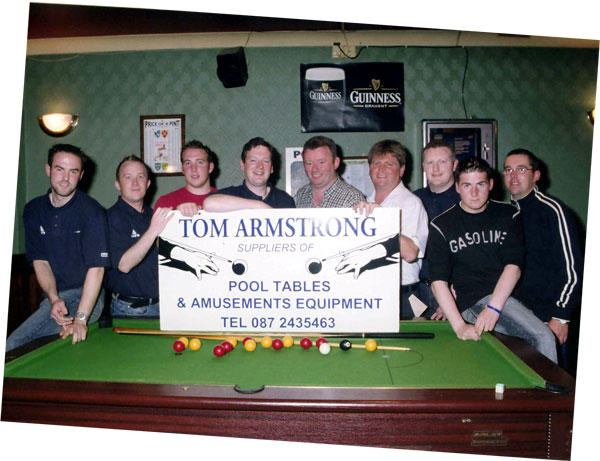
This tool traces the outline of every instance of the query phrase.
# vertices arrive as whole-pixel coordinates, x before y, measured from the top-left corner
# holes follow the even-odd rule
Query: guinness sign
[[[404,131],[404,107],[403,63],[349,63],[340,65],[326,64],[301,64],[301,112],[302,132],[369,131]]]

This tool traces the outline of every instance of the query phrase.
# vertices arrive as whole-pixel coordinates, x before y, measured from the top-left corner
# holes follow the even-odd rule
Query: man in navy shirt
[[[230,211],[253,208],[295,208],[294,200],[289,194],[272,186],[269,182],[270,176],[273,172],[272,146],[262,138],[256,137],[247,142],[242,150],[240,167],[244,174],[244,181],[242,185],[227,187],[209,195],[204,201],[203,208],[207,211]]]
[[[460,197],[455,187],[454,172],[458,163],[455,154],[453,144],[442,140],[432,140],[424,148],[422,154],[422,165],[427,181],[427,186],[413,192],[420,198],[425,208],[430,221],[460,201]],[[419,297],[428,307],[423,315],[434,320],[439,320],[444,318],[443,312],[432,294],[427,255],[425,255],[420,272]]]
[[[120,193],[118,200],[107,212],[108,228],[108,237],[111,255],[112,270],[107,271],[105,282],[106,287],[112,294],[112,298],[110,312],[112,316],[132,316],[159,317],[158,258],[157,237],[172,217],[173,213],[169,208],[158,208],[154,214],[152,208],[144,203],[146,193],[150,185],[149,170],[140,158],[132,155],[123,159],[117,167],[115,186]]]
[[[101,290],[105,267],[110,266],[106,235],[106,220],[104,210],[96,201],[76,188],[83,175],[86,157],[82,149],[68,144],[58,144],[49,149],[46,173],[51,183],[48,193],[32,200],[25,207],[23,217],[24,221],[27,259],[32,263],[37,279],[45,297],[36,311],[8,337],[6,347],[8,351],[42,336],[59,333],[62,338],[72,337],[73,344],[85,340],[87,333],[87,324],[98,320],[104,306]]]

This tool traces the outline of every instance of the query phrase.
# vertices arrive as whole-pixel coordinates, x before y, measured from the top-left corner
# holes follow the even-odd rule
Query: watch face
[[[76,315],[79,320],[85,320],[87,316],[85,316],[87,315],[81,312],[78,312],[77,315]]]

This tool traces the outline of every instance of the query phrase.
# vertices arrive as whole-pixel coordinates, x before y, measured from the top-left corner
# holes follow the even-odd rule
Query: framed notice
[[[302,147],[288,147],[285,151],[285,167],[286,189],[287,193],[294,197],[298,190],[305,185],[309,183],[309,181],[304,169],[302,158]]]
[[[180,157],[180,152],[185,140],[185,115],[162,115],[160,116],[140,116],[140,122],[141,144],[141,154],[144,162],[156,176],[181,175],[182,171]]]
[[[349,184],[359,189],[367,197],[374,191],[374,187],[370,177],[368,159],[367,157],[347,157],[343,159],[344,167],[341,177]]]
[[[357,157],[346,157],[342,159],[343,164],[339,168],[341,178],[349,184],[359,189],[367,197],[374,191],[374,187],[370,178],[368,161],[367,157],[355,156]],[[285,166],[286,192],[293,197],[301,187],[309,183],[308,177],[306,175],[302,160],[302,147],[287,147],[285,153]]]

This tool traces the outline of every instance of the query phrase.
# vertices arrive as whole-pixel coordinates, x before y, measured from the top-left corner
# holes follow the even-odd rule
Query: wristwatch
[[[77,320],[86,321],[88,317],[85,313],[81,312],[77,312],[76,315]]]
[[[564,325],[569,323],[569,320],[562,319],[554,317],[553,318],[553,319],[557,320],[561,323],[560,324]]]

